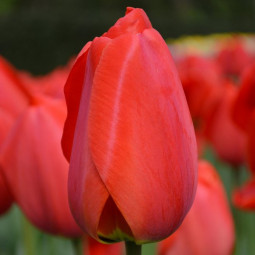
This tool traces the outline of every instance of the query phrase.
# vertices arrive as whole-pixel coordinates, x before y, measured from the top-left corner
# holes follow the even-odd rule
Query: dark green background
[[[36,74],[40,74],[48,72],[58,65],[66,63],[72,55],[77,54],[84,44],[95,36],[99,36],[111,26],[120,17],[124,15],[126,6],[143,7],[147,13],[154,27],[161,33],[164,38],[177,37],[182,35],[199,34],[206,34],[222,32],[255,32],[255,0],[156,0],[152,1],[146,0],[131,1],[119,0],[0,0],[0,53],[20,69],[26,69]]]

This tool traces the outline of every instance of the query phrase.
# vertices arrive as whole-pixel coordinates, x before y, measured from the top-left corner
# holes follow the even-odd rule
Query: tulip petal
[[[94,73],[104,49],[111,40],[108,38],[96,38],[93,43],[87,55],[88,59],[85,72],[86,72],[86,77],[82,86],[82,90],[80,103],[81,106],[78,115],[78,107],[77,110],[77,124],[74,136],[72,152],[70,163],[69,180],[68,186],[69,194],[69,200],[72,212],[76,220],[81,226],[84,229],[91,235],[98,240],[97,231],[98,225],[100,220],[101,214],[109,196],[109,194],[103,183],[91,158],[88,142],[87,126],[88,112],[90,102],[89,98],[90,98],[93,76],[94,78]],[[75,122],[70,123],[70,127],[74,129]],[[70,77],[70,85],[73,81],[71,75]]]
[[[119,255],[123,254],[124,247],[123,243],[117,243],[109,245],[103,244],[98,242],[92,238],[88,237],[89,238],[85,239],[85,244],[88,244],[85,246],[84,253],[84,254],[93,255]]]
[[[243,73],[242,78],[241,85],[233,110],[233,116],[234,120],[239,126],[241,128],[246,131],[249,129],[249,125],[251,118],[251,116],[255,108],[255,74],[254,76],[255,70],[255,62],[254,64],[249,66]]]
[[[30,107],[20,115],[2,148],[1,154],[0,163],[3,168],[7,183],[12,191],[15,200],[30,221],[42,230],[55,234],[59,234],[67,236],[76,237],[80,235],[81,231],[75,222],[72,216],[68,205],[67,192],[67,185],[68,165],[66,160],[63,156],[60,146],[61,130],[64,120],[65,115],[59,116],[59,120],[55,118],[54,114],[61,113],[66,111],[56,110],[52,115],[50,109],[54,106],[50,102],[41,104],[37,104]],[[57,106],[63,107],[63,103]],[[60,118],[63,119],[60,125]]]
[[[179,226],[192,203],[196,188],[196,171],[197,165],[196,144],[193,127],[181,85],[167,46],[156,30],[149,29],[140,34],[120,36],[112,41],[103,52],[100,62],[96,70],[90,100],[90,109],[88,126],[90,147],[93,161],[98,172],[113,200],[124,218],[132,230],[137,242],[145,242],[151,239],[159,240],[169,235]],[[77,122],[77,128],[81,124]]]
[[[87,56],[87,50],[82,54],[80,54],[73,66],[73,67],[69,75],[64,89],[65,93],[66,101],[67,105],[68,113],[64,128],[62,139],[62,146],[63,152],[68,161],[70,160],[71,153],[73,141],[74,131],[75,126],[79,109],[80,100],[82,88],[83,86],[85,73]],[[72,93],[69,91],[72,90]]]
[[[81,97],[83,87],[86,82],[87,81],[83,79],[86,77],[86,66],[88,50],[90,49],[91,42],[87,43],[79,54],[77,59],[70,73],[65,86],[65,94],[68,112],[66,122],[64,128],[62,139],[62,144],[63,152],[68,161],[70,161],[71,154],[74,136],[74,132],[78,115]],[[91,72],[94,72],[100,57],[102,51],[107,44],[110,39],[106,38],[96,38],[93,42],[97,49],[95,54],[94,52],[94,59],[92,59],[91,68],[94,70]]]
[[[231,113],[233,104],[237,94],[237,89],[233,84],[228,82],[222,87],[224,95],[212,114],[210,119],[206,122],[206,135],[208,139],[212,145],[215,151],[219,158],[235,166],[243,164],[245,159],[245,136],[241,130],[236,126],[231,117]]]
[[[224,255],[228,255],[232,254],[235,240],[234,228],[234,224],[233,220],[224,189],[224,187],[215,169],[207,161],[199,161],[199,173],[198,186],[195,200],[190,211],[186,217],[183,223],[177,231],[168,238],[162,241],[159,245],[159,250],[158,254],[163,255],[182,255],[186,254],[193,255],[214,255],[219,254]]]
[[[128,241],[134,241],[133,235],[131,230],[129,226],[119,210],[111,197],[109,197],[107,201],[101,214],[100,220],[97,231],[101,241],[103,241],[107,243],[116,242],[125,240]]]
[[[249,167],[253,174],[254,176],[255,172],[255,156],[254,158],[255,152],[255,108],[251,116],[250,121],[250,125],[249,129],[247,133],[247,159]]]
[[[248,181],[244,186],[234,191],[232,199],[235,206],[241,209],[248,210],[254,210],[255,208],[255,179],[251,179],[253,180]]]
[[[107,32],[103,34],[103,36],[111,38],[115,38],[119,36],[124,35],[128,33],[132,33],[135,34],[140,33],[146,29],[152,28],[152,26],[146,14],[142,9],[136,8],[128,7],[126,13],[126,15],[118,20]]]
[[[28,103],[30,98],[30,96],[26,90],[20,79],[18,77],[13,67],[5,60],[1,57],[0,58],[0,107],[9,112],[9,114],[15,117],[21,112]]]

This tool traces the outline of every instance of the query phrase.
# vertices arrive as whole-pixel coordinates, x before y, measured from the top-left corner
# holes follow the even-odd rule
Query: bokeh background
[[[0,53],[18,68],[28,70],[35,74],[40,74],[48,72],[58,65],[64,64],[69,60],[70,56],[77,54],[84,44],[96,36],[99,36],[111,26],[120,17],[124,15],[126,6],[140,7],[145,9],[154,27],[161,33],[164,38],[175,38],[184,35],[220,33],[227,32],[255,32],[255,0],[159,0],[131,0],[127,1],[111,0],[0,0]]]
[[[165,39],[176,38],[186,35],[208,35],[214,33],[255,33],[255,0],[159,0],[155,1],[143,0],[132,1],[100,0],[0,0],[0,54],[13,64],[18,70],[27,70],[36,75],[48,73],[59,65],[66,65],[72,56],[76,55],[86,42],[103,33],[120,17],[124,15],[126,6],[140,7],[145,9],[153,25],[162,35]],[[15,205],[10,212],[0,219],[0,255],[28,255],[73,254],[71,243],[65,239],[44,234],[31,226]],[[255,214],[240,211],[232,207],[236,223],[237,240],[234,254],[250,255],[255,254]],[[233,183],[236,178],[234,173],[229,166],[219,161],[212,151],[208,147],[205,157],[212,162],[217,168],[225,185],[229,200],[230,200]],[[155,244],[144,246],[144,254],[155,254]],[[247,179],[247,172],[241,169],[238,186]]]

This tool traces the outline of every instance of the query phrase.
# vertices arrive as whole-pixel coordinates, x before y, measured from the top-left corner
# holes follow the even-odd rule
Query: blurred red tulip
[[[234,120],[239,126],[241,128],[245,131],[248,131],[253,112],[255,111],[255,62],[251,65],[243,72],[241,80],[241,85],[234,105],[233,110],[233,116]]]
[[[17,72],[5,59],[0,56],[0,148],[4,142],[14,123],[18,115],[24,110],[31,100],[29,93],[23,85],[18,77]],[[3,174],[4,169],[0,169],[0,214],[4,213],[8,209],[12,203],[13,199],[4,179]]]
[[[241,209],[248,210],[254,210],[255,208],[255,151],[255,74],[255,62],[244,71],[242,78],[241,85],[236,101],[234,105],[233,112],[233,119],[245,133],[247,142],[246,153],[248,166],[251,171],[253,176],[251,178],[243,187],[236,189],[233,193],[233,202],[235,206]]]
[[[64,86],[72,65],[73,60],[69,62],[67,66],[63,67],[59,67],[54,70],[50,73],[45,75],[39,76],[32,76],[30,73],[22,71],[23,72],[19,72],[19,76],[23,82],[24,83],[32,89],[37,92],[39,92],[52,97],[60,99],[64,99]]]
[[[64,153],[69,160],[71,154],[69,177],[69,199],[72,212],[78,224],[93,237],[104,242],[114,242],[124,240],[130,240],[140,243],[156,241],[168,236],[176,230],[183,220],[192,204],[196,188],[197,162],[197,151],[194,131],[184,94],[173,62],[167,46],[158,32],[152,28],[148,18],[142,9],[127,8],[126,16],[118,20],[116,24],[102,36],[94,39],[92,43],[87,44],[78,57],[68,78],[65,89],[68,111],[62,142]]]
[[[207,121],[206,128],[206,135],[209,141],[220,159],[229,163],[233,165],[239,165],[244,163],[245,157],[245,136],[241,130],[235,124],[232,119],[232,109],[234,101],[237,95],[237,88],[230,82],[225,82],[223,86],[223,92],[221,100],[211,116],[210,120]]]
[[[84,250],[84,255],[122,255],[123,253],[124,247],[123,243],[107,244],[103,244],[96,241],[95,239],[89,237],[85,239],[86,244]]]
[[[33,103],[21,114],[15,123],[0,152],[0,164],[4,171],[7,183],[11,190],[15,200],[30,221],[39,228],[50,233],[73,237],[81,235],[81,231],[76,224],[72,216],[68,205],[67,192],[67,186],[68,164],[62,153],[60,144],[61,136],[61,131],[63,127],[66,114],[64,102],[51,99],[44,97],[33,98]]]
[[[233,202],[235,206],[241,209],[248,210],[255,210],[255,178],[253,178],[253,179],[247,182],[244,186],[240,188],[235,190],[232,197]]]
[[[255,109],[251,117],[250,125],[249,129],[247,133],[247,158],[248,164],[250,168],[251,172],[252,170],[253,175],[255,175]]]
[[[13,201],[13,199],[4,179],[1,167],[0,168],[0,215],[4,213],[8,210],[11,205]],[[13,119],[11,115],[6,111],[4,109],[0,108],[0,149],[13,123]],[[1,152],[1,148],[0,150]]]
[[[235,238],[233,221],[226,197],[223,185],[215,169],[206,161],[199,161],[199,168],[198,187],[194,203],[191,209],[180,228],[171,236],[159,244],[159,254],[163,255],[227,255],[232,254]]]
[[[214,62],[207,59],[203,57],[197,56],[186,56],[177,63],[177,67],[187,100],[192,117],[195,122],[195,129],[196,127],[197,121],[202,121],[209,116],[212,110],[218,102],[221,94],[221,78],[220,73],[217,67]]]
[[[247,65],[249,65],[252,60],[252,56],[246,51],[243,43],[241,39],[242,38],[235,37],[225,41],[217,56],[216,55],[216,60],[219,66],[227,76],[232,75],[236,75],[234,76],[239,77],[242,72]]]
[[[16,70],[4,59],[0,56],[0,110],[2,111],[3,110],[11,116],[9,117],[15,117],[29,104],[32,99],[30,95],[30,91],[25,87],[21,80],[20,80]]]
[[[249,131],[247,135],[247,156],[249,169],[251,170],[252,174],[251,180],[250,180],[242,187],[237,189],[233,192],[233,196],[232,199],[235,206],[241,209],[248,210],[255,210],[255,157],[254,159],[255,151],[255,110],[251,116]]]

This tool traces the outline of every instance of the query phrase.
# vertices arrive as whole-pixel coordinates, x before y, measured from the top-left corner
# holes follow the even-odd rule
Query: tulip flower
[[[6,115],[10,115],[10,118],[16,118],[18,114],[22,112],[22,111],[29,103],[31,99],[30,95],[27,89],[21,80],[20,80],[16,70],[7,62],[4,58],[0,57],[0,111],[4,111]]]
[[[240,128],[246,132],[248,132],[252,115],[255,110],[255,74],[254,76],[255,70],[255,62],[245,69],[242,75],[241,79],[241,83],[239,91],[233,107],[233,118],[234,120]]]
[[[255,152],[255,109],[251,118],[249,132],[247,134],[247,160],[251,170],[254,175],[255,175],[255,156],[254,158]]]
[[[241,39],[241,38],[236,37],[225,41],[221,47],[216,58],[216,60],[218,64],[221,68],[223,72],[226,76],[233,76],[239,77],[239,76],[245,68],[247,66],[251,63],[252,59],[252,55],[248,53],[244,46],[244,44]]]
[[[237,98],[234,105],[233,112],[233,119],[244,132],[245,133],[247,142],[246,147],[246,152],[247,162],[250,170],[252,174],[251,178],[245,183],[243,187],[236,189],[233,193],[233,202],[235,206],[241,209],[248,210],[255,210],[255,161],[254,157],[255,147],[255,80],[254,76],[255,66],[255,62],[244,71],[242,76],[241,85]]]
[[[241,209],[246,210],[255,210],[255,178],[254,178],[250,180],[241,188],[235,190],[233,193],[232,199],[235,206]]]
[[[21,112],[28,104],[30,99],[27,95],[27,91],[23,88],[23,84],[19,79],[16,71],[4,58],[0,57],[0,149],[4,142],[14,123],[17,117]],[[13,202],[13,198],[4,178],[4,169],[0,168],[0,214],[1,214],[7,211]]]
[[[81,231],[73,219],[69,208],[67,196],[67,184],[68,164],[62,154],[60,143],[61,132],[66,114],[65,106],[63,101],[43,96],[50,93],[43,93],[36,89],[37,84],[35,78],[33,83],[21,77],[20,73],[2,58],[0,58],[0,158],[0,192],[0,211],[7,209],[13,198],[30,221],[39,228],[50,233],[74,237],[81,235]],[[59,81],[55,78],[55,82]]]
[[[207,161],[200,161],[199,164],[198,187],[194,203],[191,209],[180,228],[171,236],[159,244],[159,255],[188,255],[228,255],[232,254],[235,238],[234,225],[232,217],[225,194],[224,187],[215,169]]]
[[[64,94],[63,92],[64,86],[72,65],[72,61],[66,65],[67,66],[57,68],[48,74],[40,76],[32,76],[30,73],[22,71],[23,72],[19,72],[19,76],[22,81],[29,87],[33,90],[37,92],[40,92],[46,95],[56,98],[60,99],[64,99]]]
[[[251,171],[255,173],[255,161],[254,157],[255,131],[255,79],[254,75],[255,69],[255,63],[254,63],[247,68],[242,75],[241,84],[237,97],[234,104],[233,111],[233,118],[235,122],[244,132],[246,136],[247,143],[246,148],[246,152],[248,163],[250,167]]]
[[[187,105],[179,78],[168,48],[159,33],[153,29],[148,18],[142,9],[127,8],[126,16],[122,18],[102,36],[96,38],[85,46],[76,60],[65,85],[65,92],[68,110],[62,141],[63,152],[70,162],[68,187],[70,208],[75,219],[81,227],[93,237],[99,241],[108,243],[122,241],[132,241],[138,244],[161,240],[175,231],[180,225],[192,204],[196,189],[197,161],[197,151],[194,131]]]
[[[188,55],[181,59],[177,63],[177,67],[184,90],[192,117],[195,122],[199,121],[199,122],[203,121],[208,118],[211,112],[218,103],[221,93],[221,76],[220,72],[218,68],[213,61],[209,60],[204,57],[192,55]]]
[[[229,163],[234,166],[237,166],[243,164],[245,160],[245,136],[243,133],[233,121],[232,118],[232,109],[234,101],[237,95],[238,90],[236,86],[228,81],[223,84],[223,92],[221,100],[218,104],[214,111],[211,115],[211,118],[207,121],[206,126],[206,136],[212,146],[219,157],[221,159]]]
[[[236,189],[233,193],[232,199],[235,206],[241,209],[246,210],[255,210],[255,161],[254,157],[255,153],[255,110],[252,116],[251,114],[251,118],[249,131],[247,135],[247,160],[249,168],[252,174],[252,175],[248,181],[241,187]]]
[[[36,226],[42,230],[53,234],[57,234],[72,237],[76,237],[81,235],[81,231],[75,222],[72,216],[68,205],[67,192],[67,186],[68,164],[62,153],[60,144],[61,136],[61,130],[63,126],[66,113],[63,102],[38,95],[39,96],[33,98],[33,102],[28,108],[24,110],[15,123],[0,151],[0,166],[4,169],[4,173],[7,183],[11,190],[15,200],[28,219]]]
[[[6,182],[4,179],[3,172],[2,174],[3,168],[2,170],[0,166],[0,215],[6,212],[10,207],[13,201],[13,198],[9,189],[6,184]],[[13,121],[13,120],[10,114],[6,111],[0,108],[0,149],[12,125]]]
[[[96,241],[95,239],[89,237],[85,239],[84,251],[84,255],[121,255],[124,253],[121,251],[125,250],[122,248],[124,248],[122,243],[107,244],[103,244]]]

